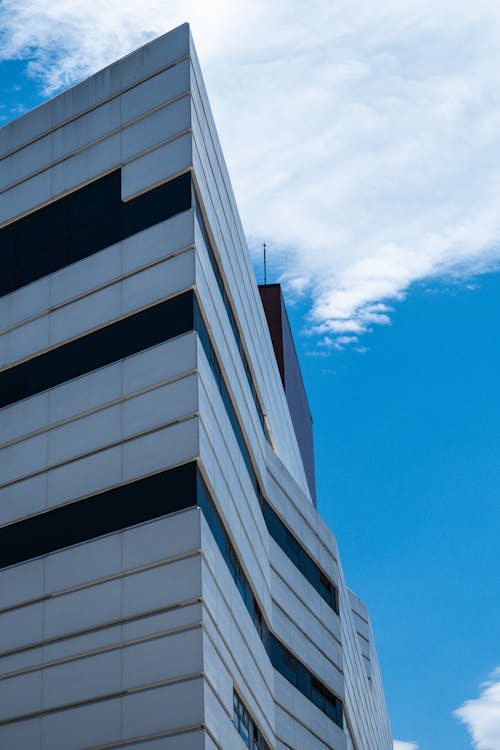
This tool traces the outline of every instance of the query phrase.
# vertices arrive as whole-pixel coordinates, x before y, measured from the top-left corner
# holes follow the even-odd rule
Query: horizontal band
[[[0,408],[31,396],[124,358],[193,329],[193,291],[188,291],[142,311],[117,321],[10,368],[0,373]]]
[[[0,528],[0,569],[117,531],[196,505],[196,464],[192,462],[139,480],[45,512]]]
[[[189,171],[127,202],[121,200],[121,169],[117,170],[67,195],[0,229],[0,241],[2,272],[0,280],[0,296],[4,295],[93,254],[173,216],[191,208],[191,175]]]
[[[278,671],[330,718],[342,728],[342,702],[298,660],[270,630],[265,621],[259,604],[241,563],[239,554],[231,542],[215,504],[194,461],[60,507],[55,508],[0,528],[0,569],[78,544],[192,507],[200,507],[274,668]]]

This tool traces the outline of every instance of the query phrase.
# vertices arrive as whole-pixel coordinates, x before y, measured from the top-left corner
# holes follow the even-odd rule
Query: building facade
[[[316,511],[310,418],[297,362],[293,355],[279,288],[258,290],[188,25],[183,25],[0,129],[0,446],[0,747],[9,750],[93,750],[131,747],[137,750],[327,750],[390,750],[392,744],[370,622],[365,605],[346,587],[335,539]]]

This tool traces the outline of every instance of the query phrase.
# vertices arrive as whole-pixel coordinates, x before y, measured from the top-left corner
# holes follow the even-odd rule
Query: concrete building
[[[347,589],[334,537],[316,512],[310,416],[279,287],[269,286],[258,290],[188,26],[183,25],[0,129],[0,566],[0,748],[7,750],[202,750],[348,750],[390,750],[392,744],[370,622],[365,605]]]

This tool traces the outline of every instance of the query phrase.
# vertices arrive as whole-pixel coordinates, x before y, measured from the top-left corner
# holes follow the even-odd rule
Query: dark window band
[[[0,528],[0,568],[12,565],[151,520],[196,505],[196,464],[192,462],[113,489]]]
[[[181,212],[191,208],[191,172],[185,173],[127,202],[121,200],[121,169],[117,170],[0,229],[0,260],[2,271],[0,279],[0,296],[7,294],[46,275],[61,269]]]
[[[339,613],[337,589],[276,514],[264,497],[250,458],[250,453],[205,324],[193,292],[189,291],[88,334],[0,373],[0,408],[112,363],[193,329],[197,331],[215,379],[240,450],[259,501],[269,533],[305,577],[335,612]]]
[[[121,201],[121,169],[117,170],[0,229],[0,296],[8,293],[97,252],[192,207],[193,202],[211,263],[238,348],[265,436],[269,441],[269,435],[254,382],[242,343],[238,325],[222,277],[217,259],[210,241],[200,205],[192,186],[191,172],[185,173],[127,202]]]
[[[293,655],[269,629],[264,619],[259,605],[239,560],[238,554],[231,542],[207,488],[200,474],[198,474],[198,504],[203,512],[213,536],[226,563],[246,607],[262,641],[273,667],[295,686],[304,696],[316,704],[318,708],[339,726],[343,728],[343,703],[331,691],[310,672],[304,664]]]
[[[278,671],[337,724],[343,727],[342,702],[295,657],[268,628],[256,598],[241,565],[239,556],[231,542],[215,505],[195,461],[45,512],[0,528],[0,569],[19,563],[118,531],[198,505],[202,510],[215,541],[225,561],[274,668]]]
[[[7,405],[119,360],[193,329],[197,331],[215,379],[240,450],[259,501],[269,533],[309,582],[336,613],[339,613],[337,589],[276,514],[264,497],[251,460],[249,450],[206,327],[193,292],[189,291],[88,334],[0,373],[0,408]]]
[[[259,501],[266,525],[269,533],[293,563],[320,595],[335,612],[339,614],[338,592],[336,587],[316,563],[297,539],[274,511],[263,495],[259,482],[250,457],[250,453],[237,415],[216,355],[211,343],[208,332],[200,311],[196,307],[195,314],[195,327],[198,333],[218,387],[229,419],[253,486]]]
[[[339,615],[338,591],[334,585],[309,555],[305,549],[278,516],[265,499],[261,497],[261,505],[268,532],[298,569],[334,611]]]
[[[4,371],[0,375],[0,408],[45,390],[119,360],[193,329],[193,292],[189,291],[95,331]]]

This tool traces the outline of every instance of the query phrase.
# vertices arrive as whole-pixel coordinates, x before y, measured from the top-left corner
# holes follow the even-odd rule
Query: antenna
[[[263,251],[264,271],[264,285],[268,284],[267,283],[267,246],[265,242],[263,244]]]

